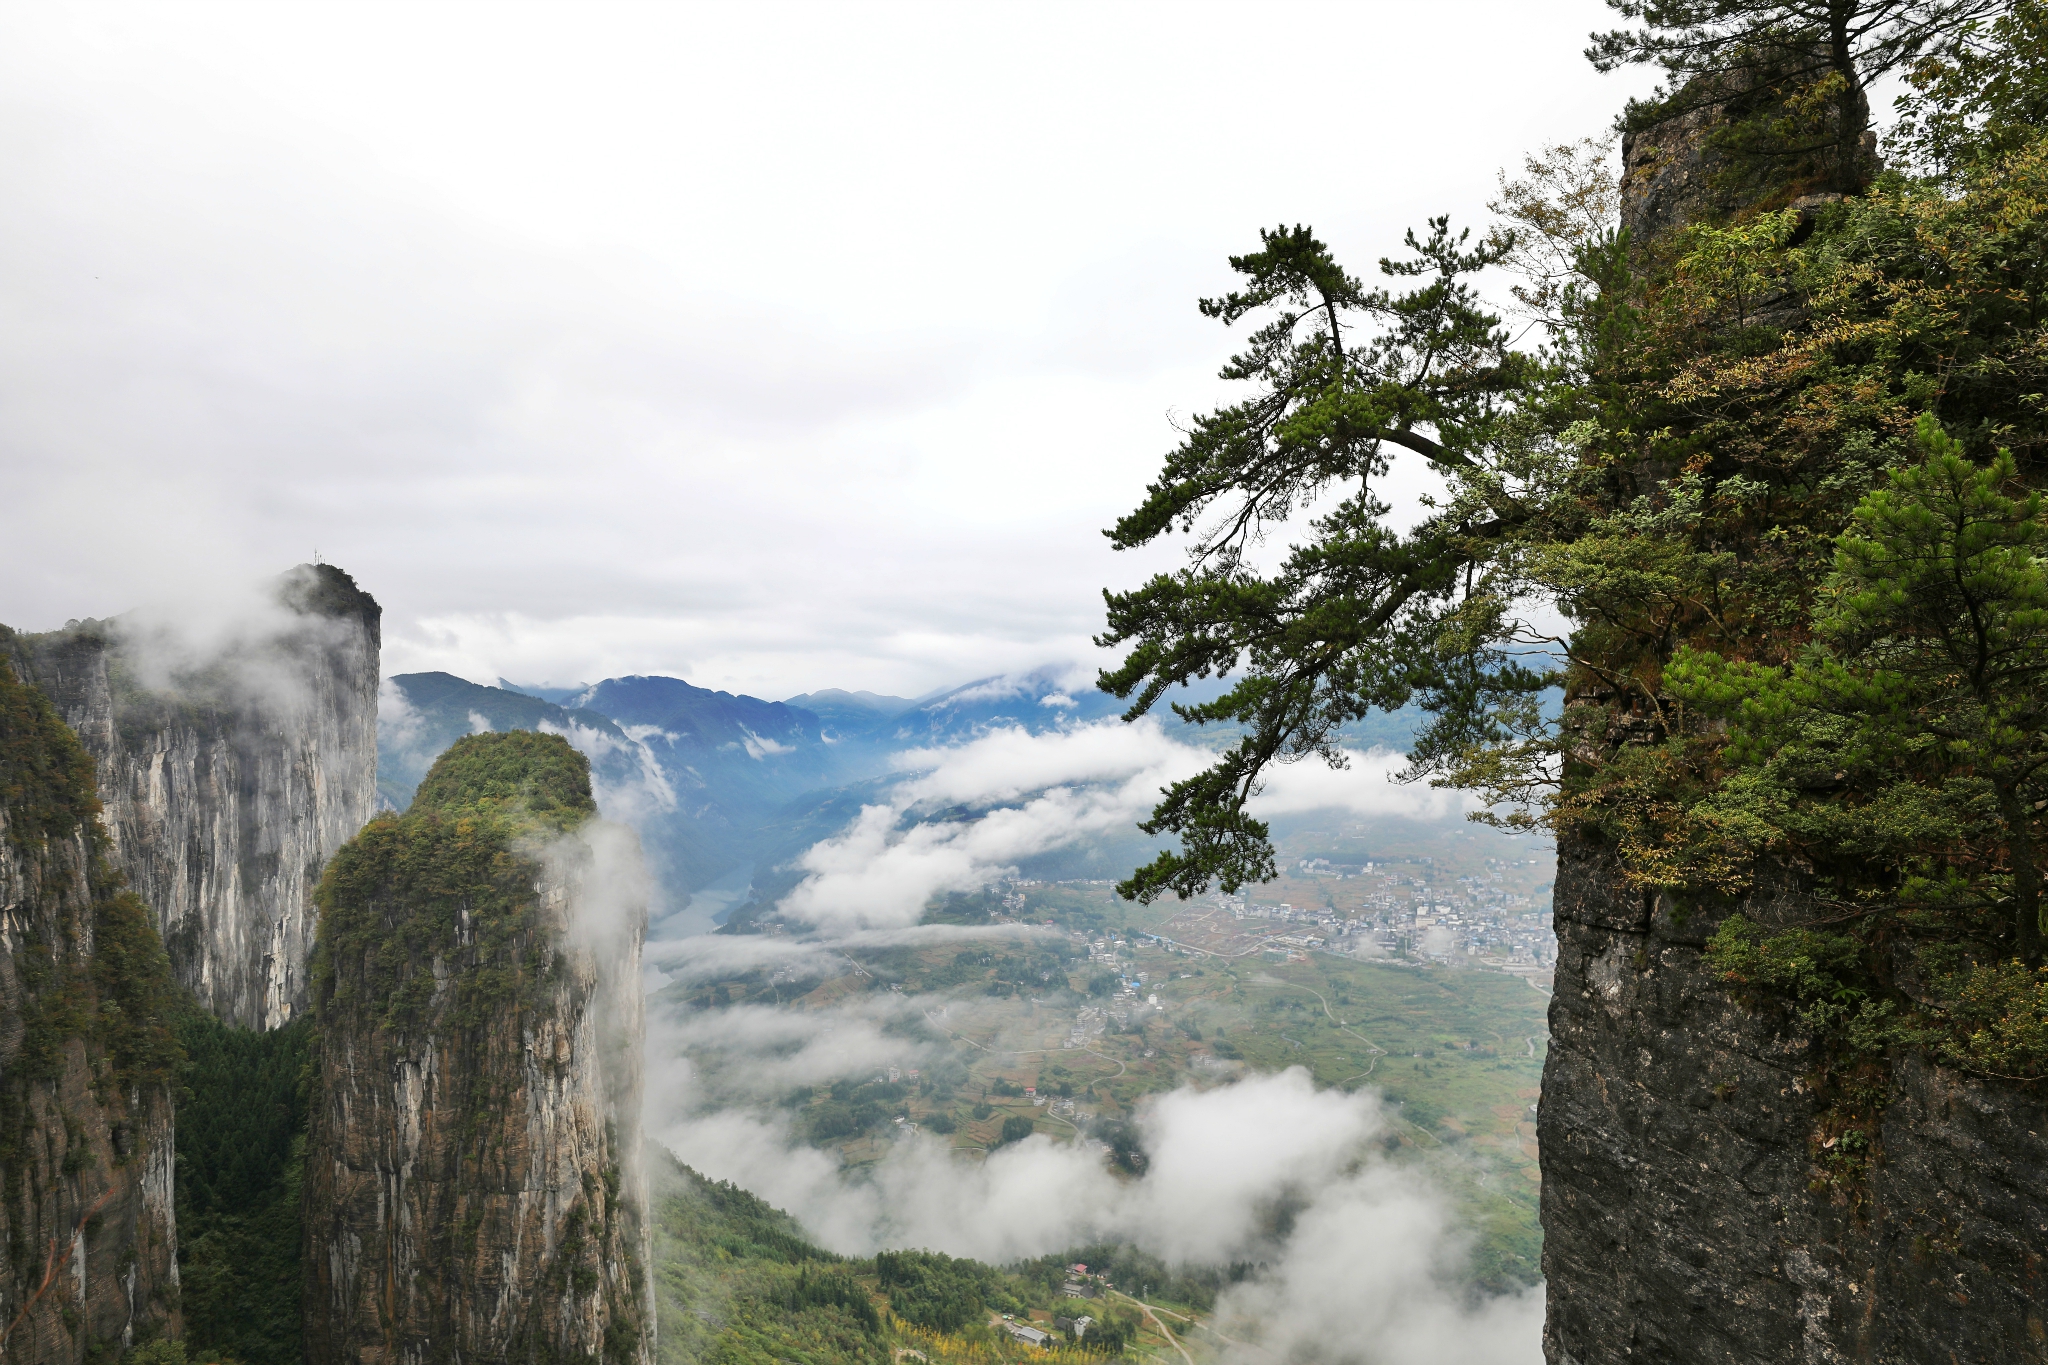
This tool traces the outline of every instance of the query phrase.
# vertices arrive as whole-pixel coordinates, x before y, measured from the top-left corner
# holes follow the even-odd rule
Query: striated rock
[[[168,1023],[174,997],[169,968],[147,909],[108,864],[89,757],[47,701],[0,657],[0,1244],[0,1355],[9,1362],[83,1362],[178,1327],[171,1094],[179,1053]]]
[[[373,814],[381,609],[348,575],[330,565],[301,565],[278,581],[272,598],[208,642],[195,640],[196,630],[140,615],[3,640],[23,673],[49,695],[97,762],[111,860],[154,912],[178,981],[217,1017],[247,1027],[278,1027],[306,1009],[306,965],[315,939],[311,894],[325,861]]]
[[[1621,221],[1639,249],[1692,222],[1717,222],[1753,210],[1798,207],[1806,231],[1819,207],[1843,198],[1825,152],[1788,157],[1774,152],[1752,131],[1745,135],[1741,126],[1788,118],[1786,107],[1798,97],[1768,70],[1695,77],[1668,104],[1668,115],[1625,131],[1622,144]],[[1868,102],[1857,98],[1855,179],[1866,182],[1879,170],[1875,134],[1868,130]],[[1807,133],[1831,146],[1838,114],[1830,104],[1828,115]]]
[[[1660,1361],[1699,1363],[2048,1362],[2048,1101],[2027,1089],[1968,1078],[1909,1056],[1894,1063],[1877,1157],[1855,1198],[1816,1189],[1812,1142],[1820,1109],[1808,1083],[1817,1063],[1815,1043],[1785,1014],[1734,1001],[1705,971],[1700,952],[1726,912],[1691,914],[1623,887],[1610,855],[1578,838],[1560,838],[1555,910],[1559,957],[1539,1121],[1548,1313],[1544,1346],[1551,1365]],[[1756,894],[1737,909],[1769,929],[1810,920],[1815,912],[1791,882]]]
[[[320,886],[321,940],[316,966],[317,1076],[305,1170],[307,1364],[653,1359],[648,1220],[639,1156],[642,1024],[640,961],[647,890],[636,837],[593,817],[587,761],[558,736],[516,732],[474,735],[455,744],[431,769],[406,815],[382,814],[334,858]]]

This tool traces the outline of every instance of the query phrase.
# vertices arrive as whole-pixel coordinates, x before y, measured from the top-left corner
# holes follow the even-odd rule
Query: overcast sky
[[[1099,530],[1135,503],[1175,436],[1170,418],[1214,403],[1233,335],[1195,312],[1263,224],[1309,222],[1360,272],[1432,212],[1482,225],[1496,170],[1546,143],[1601,132],[1644,76],[1598,77],[1579,56],[1599,0],[1340,4],[518,5],[8,5],[0,24],[0,623],[38,630],[322,558],[347,568],[385,605],[386,668],[560,683],[655,671],[772,698],[830,685],[909,694],[995,672],[1089,659],[1103,585],[1129,585],[1175,555],[1114,555]]]

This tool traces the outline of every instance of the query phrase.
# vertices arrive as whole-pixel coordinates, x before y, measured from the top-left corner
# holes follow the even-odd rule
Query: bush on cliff
[[[336,1009],[374,1008],[384,1028],[417,1026],[439,988],[429,965],[438,957],[453,971],[453,1024],[473,1027],[501,1002],[522,1000],[546,983],[542,936],[534,934],[539,839],[578,826],[594,814],[586,759],[558,736],[523,731],[468,736],[437,759],[406,814],[380,814],[331,860],[314,895],[321,916],[313,970],[313,999],[323,1018]]]

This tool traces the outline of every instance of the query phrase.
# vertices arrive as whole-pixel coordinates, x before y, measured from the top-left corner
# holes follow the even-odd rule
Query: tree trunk
[[[1834,73],[1841,77],[1843,84],[1837,95],[1836,165],[1833,169],[1836,189],[1845,195],[1858,193],[1862,188],[1858,164],[1858,156],[1863,128],[1859,110],[1861,89],[1849,38],[1848,25],[1854,5],[1853,0],[1832,0],[1829,6],[1829,59]]]
[[[2017,952],[2029,965],[2039,965],[2043,958],[2044,938],[2041,922],[2041,882],[2032,847],[2029,807],[2017,791],[2001,787],[1998,791],[1999,806],[2008,826],[2008,845],[2013,875],[2013,888],[2016,908]]]

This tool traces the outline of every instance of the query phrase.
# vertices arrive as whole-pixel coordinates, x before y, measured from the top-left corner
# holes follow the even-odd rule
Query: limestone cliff
[[[1840,198],[1839,177],[1825,155],[1761,157],[1745,154],[1758,140],[1753,125],[1760,121],[1778,128],[1809,105],[1799,90],[1767,70],[1694,78],[1669,103],[1670,115],[1626,130],[1622,141],[1621,222],[1638,248],[1647,247],[1689,222],[1721,220],[1753,208],[1809,207]],[[1880,168],[1874,133],[1868,131],[1868,103],[1859,94],[1856,101],[1856,178],[1867,182]],[[1837,112],[1830,102],[1820,124],[1806,128],[1822,148],[1833,146]]]
[[[317,1074],[305,1173],[307,1362],[652,1360],[647,1221],[638,1158],[642,1022],[639,960],[647,887],[632,833],[592,818],[587,761],[557,736],[517,732],[471,736],[452,747],[426,776],[408,813],[379,815],[332,861],[319,890],[321,940],[316,964]]]
[[[0,658],[0,1237],[0,1351],[9,1362],[81,1362],[177,1326],[171,1092],[178,1053],[168,1022],[173,996],[168,966],[147,910],[106,862],[89,757],[44,698]]]
[[[1782,998],[1734,995],[1703,955],[1711,935],[1736,912],[1767,934],[1840,922],[1839,901],[1824,905],[1808,871],[1781,859],[1736,901],[1676,899],[1631,886],[1612,848],[1575,825],[1559,831],[1555,913],[1559,950],[1540,1114],[1547,1358],[1556,1365],[1659,1361],[1699,1363],[2048,1362],[2048,1099],[2038,1086],[1951,1071],[1904,1044],[1855,1079],[1877,1121],[1851,1166],[1816,1088],[1841,1085],[1818,1039]],[[1709,138],[1722,109],[1707,107],[1632,135],[1624,150],[1623,219],[1644,239],[1748,206],[1806,205],[1805,185],[1726,181]],[[1572,755],[1597,768],[1622,744],[1658,740],[1657,721],[1585,686],[1565,711]],[[1896,987],[1911,992],[1911,946],[1891,942],[1873,950]]]
[[[326,860],[373,814],[381,610],[348,575],[329,565],[301,565],[278,581],[271,599],[211,639],[144,614],[11,639],[17,667],[48,694],[97,762],[111,860],[154,912],[178,981],[219,1018],[247,1027],[276,1028],[303,1010],[307,1002],[306,966],[316,931],[310,895]]]
[[[2048,1102],[2019,1088],[1972,1079],[1909,1056],[1895,1064],[1868,1185],[1850,1192],[1816,1189],[1820,1105],[1809,1088],[1817,1046],[1783,1008],[1754,1008],[1729,996],[1700,959],[1707,938],[1735,908],[1769,929],[1810,921],[1817,911],[1789,884],[1717,913],[1678,913],[1670,899],[1623,890],[1611,857],[1580,839],[1560,839],[1555,907],[1559,954],[1540,1114],[1547,1357],[1556,1365],[1603,1365],[1607,1362],[1998,1362],[2048,1361]]]

